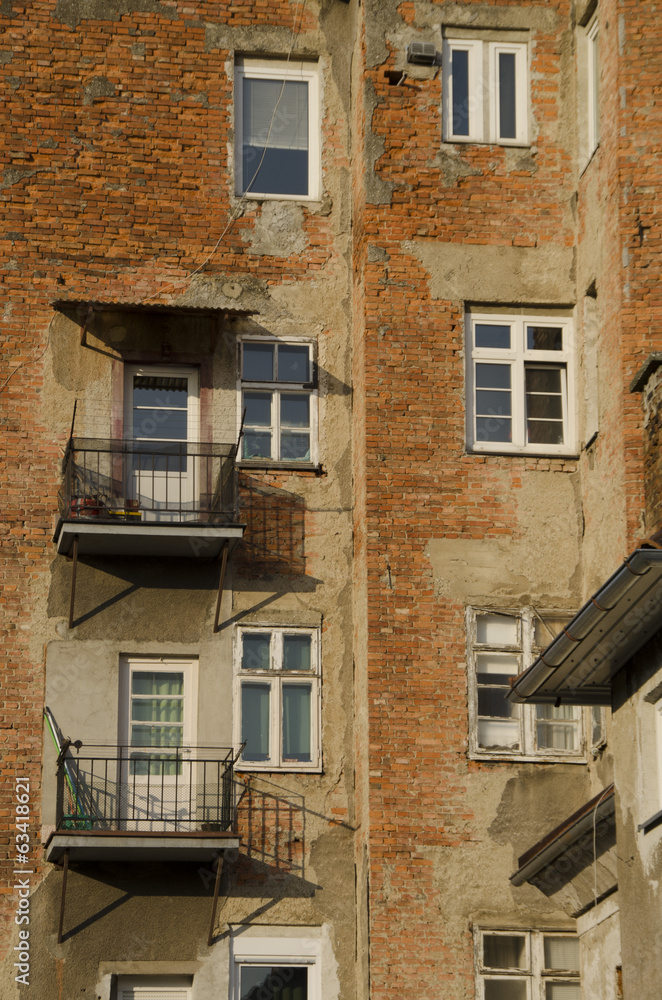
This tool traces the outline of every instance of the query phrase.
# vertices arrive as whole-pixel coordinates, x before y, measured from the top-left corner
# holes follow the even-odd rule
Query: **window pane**
[[[518,619],[511,615],[491,614],[478,614],[476,618],[477,642],[496,646],[503,645],[518,645]]]
[[[546,970],[579,972],[580,966],[579,940],[575,937],[561,936],[557,937],[551,936],[544,936],[544,966]]]
[[[272,381],[274,377],[274,344],[251,343],[245,342],[242,349],[243,366],[242,371],[242,378],[255,381]]]
[[[553,749],[565,751],[577,751],[579,747],[579,731],[580,709],[574,706],[561,706],[557,708],[550,705],[538,705],[536,709],[536,744],[538,749]]]
[[[272,394],[268,392],[244,391],[243,396],[243,405],[246,412],[245,421],[246,426],[265,426],[267,427],[271,425],[271,408]]]
[[[563,407],[561,395],[554,396],[538,395],[527,393],[527,415],[530,420],[557,420],[562,421],[563,415]]]
[[[262,433],[249,431],[245,431],[243,439],[243,458],[247,459],[258,458],[271,458],[271,442],[272,438],[270,433]]]
[[[308,990],[308,969],[304,967],[243,966],[241,970],[240,985],[240,1000],[307,1000]]]
[[[133,438],[147,438],[161,440],[187,440],[187,410],[149,409],[133,409]]]
[[[309,362],[309,350],[308,346],[288,345],[278,345],[278,381],[293,382],[301,383],[310,381]]]
[[[182,736],[183,730],[181,726],[149,726],[131,725],[131,746],[144,747],[176,747],[182,745]]]
[[[186,407],[188,396],[188,379],[184,377],[178,377],[147,375],[135,375],[133,379],[133,406],[173,407]]]
[[[479,389],[476,392],[476,413],[481,416],[493,415],[500,416],[511,416],[511,393],[508,391],[495,391]]]
[[[287,634],[283,636],[283,670],[310,670],[311,666],[311,653],[312,639],[311,635]]]
[[[511,366],[507,364],[476,363],[476,385],[479,388],[506,389],[511,389]]]
[[[546,1000],[581,1000],[581,988],[579,983],[546,983]]]
[[[559,327],[548,327],[527,325],[527,349],[532,350],[559,351],[563,350],[563,328]]]
[[[242,669],[252,669],[267,670],[270,666],[270,633],[244,633],[242,639]]]
[[[548,368],[527,366],[525,372],[527,393],[561,394],[562,390],[561,369],[557,367],[546,367]]]
[[[510,718],[518,715],[517,706],[507,700],[506,695],[510,689],[509,685],[500,688],[498,687],[479,687],[478,692],[478,711],[479,715],[485,717]]]
[[[281,443],[280,456],[281,460],[298,461],[310,461],[310,435],[283,431],[281,434]]]
[[[500,969],[515,969],[522,970],[527,969],[526,946],[526,938],[522,935],[508,935],[484,934],[483,941],[483,964],[485,968]]]
[[[131,689],[133,694],[144,695],[183,695],[183,673],[179,672],[172,673],[139,671],[133,671],[132,676],[132,682]]]
[[[509,418],[489,417],[477,417],[476,422],[476,441],[503,442],[508,443],[512,441],[512,422]]]
[[[307,428],[310,424],[310,396],[301,394],[297,395],[282,393],[280,399],[280,413],[281,425],[288,427]]]
[[[241,707],[242,719],[242,741],[247,742],[242,754],[242,759],[246,761],[264,761],[269,759],[269,708],[270,684],[242,684],[242,703]]]
[[[283,740],[282,751],[284,760],[292,760],[304,762],[311,760],[311,685],[295,685],[283,684],[282,690],[283,708]]]
[[[520,740],[519,721],[478,720],[478,741],[480,749],[489,750],[520,750]]]
[[[475,323],[475,346],[479,348],[500,349],[511,349],[511,329],[509,325],[499,325],[495,324]]]
[[[489,652],[481,653],[476,654],[476,663],[478,683],[494,685],[499,684],[510,686],[510,678],[518,675],[520,671],[519,658],[513,655]]]
[[[451,56],[452,94],[452,135],[468,136],[470,131],[469,112],[469,51],[453,48]]]
[[[516,122],[516,58],[514,53],[505,53],[501,52],[498,57],[499,65],[499,138],[510,138],[515,139],[517,135]]]
[[[131,714],[132,720],[141,722],[145,721],[162,723],[166,722],[179,723],[183,721],[183,699],[159,699],[137,698],[132,700]]]
[[[307,82],[249,79],[243,78],[243,132],[242,171],[244,190],[277,194],[308,195],[308,86]]]
[[[485,980],[485,1000],[527,1000],[527,987],[525,979],[512,979],[500,978],[496,979]]]
[[[564,444],[563,426],[562,422],[554,422],[535,420],[527,420],[527,443],[532,444],[560,445]]]

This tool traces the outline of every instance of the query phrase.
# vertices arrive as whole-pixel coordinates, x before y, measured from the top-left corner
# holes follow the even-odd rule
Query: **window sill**
[[[323,769],[321,765],[309,766],[277,766],[270,764],[261,765],[251,762],[237,762],[234,766],[234,770],[244,773],[266,773],[279,774],[286,773],[309,774],[323,774]]]
[[[580,454],[577,450],[551,451],[534,450],[530,449],[504,448],[481,448],[467,444],[467,454],[481,456],[491,455],[498,456],[508,456],[528,458],[558,459],[565,460],[579,460]]]
[[[561,764],[586,765],[587,761],[586,755],[568,755],[518,754],[496,753],[470,751],[468,756],[470,760],[490,762],[502,762],[510,764],[517,763],[544,763]]]
[[[325,475],[324,467],[320,464],[299,462],[279,462],[267,460],[244,460],[235,462],[238,469],[257,469],[267,471],[275,470],[282,471],[298,471],[313,472],[317,475]]]
[[[524,140],[517,141],[517,140],[508,141],[500,140],[488,140],[464,137],[450,137],[443,140],[442,146],[453,146],[458,144],[465,145],[472,145],[488,147],[495,147],[525,149],[532,149],[532,143]]]
[[[317,195],[312,196],[300,194],[292,194],[254,193],[253,192],[243,193],[237,192],[235,196],[237,203],[249,200],[254,202],[271,201],[285,201],[298,203],[315,204],[321,205],[322,201],[321,197]]]

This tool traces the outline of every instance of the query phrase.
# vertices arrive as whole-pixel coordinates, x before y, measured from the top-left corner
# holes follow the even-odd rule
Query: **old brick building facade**
[[[567,817],[603,795],[615,777],[608,702],[515,704],[505,698],[512,678],[526,669],[633,548],[657,527],[659,266],[660,6],[623,0],[440,2],[381,0],[190,0],[4,0],[0,7],[4,131],[0,412],[2,421],[2,751],[4,997],[312,1000],[417,995],[462,1000],[651,997],[613,910],[597,963],[584,927],[615,890],[608,878],[578,906],[513,875],[521,857]]]

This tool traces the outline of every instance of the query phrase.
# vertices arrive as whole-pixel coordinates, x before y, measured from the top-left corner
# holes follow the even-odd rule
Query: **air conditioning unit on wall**
[[[411,64],[432,66],[436,64],[437,60],[437,52],[435,44],[430,42],[425,42],[415,41],[410,43],[407,49],[407,62]]]

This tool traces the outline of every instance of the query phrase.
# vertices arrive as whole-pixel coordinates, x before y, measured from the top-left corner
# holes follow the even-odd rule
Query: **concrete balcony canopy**
[[[100,861],[210,861],[221,850],[238,847],[239,841],[234,831],[235,822],[234,755],[232,749],[208,749],[175,747],[157,752],[154,748],[119,747],[97,751],[95,756],[65,755],[58,765],[56,829],[46,843],[46,860],[56,863],[67,853],[71,862]]]
[[[63,462],[63,482],[59,500],[59,518],[54,537],[59,554],[69,555],[76,543],[78,556],[158,556],[192,558],[216,558],[226,546],[230,549],[241,539],[244,528],[238,521],[235,469],[236,445],[179,441],[134,441],[76,438],[71,441]]]

